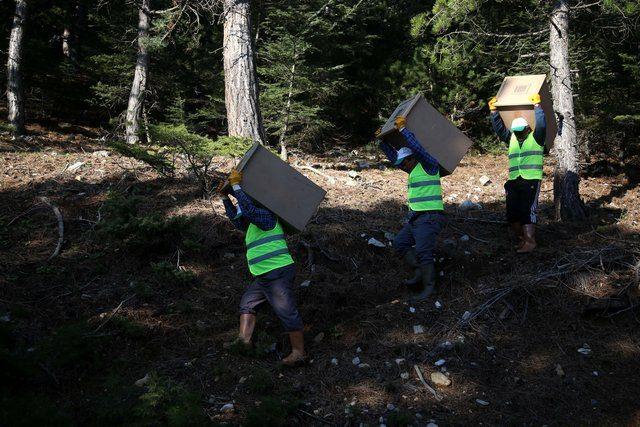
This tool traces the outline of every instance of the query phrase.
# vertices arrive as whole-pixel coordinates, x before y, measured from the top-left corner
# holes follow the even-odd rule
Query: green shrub
[[[294,412],[299,402],[287,398],[269,397],[264,397],[260,404],[248,410],[244,425],[247,427],[280,427],[289,425],[288,416]]]
[[[160,283],[174,283],[183,286],[188,285],[193,283],[196,277],[193,272],[176,268],[173,264],[167,261],[163,261],[156,263],[151,263],[151,267],[155,277]]]
[[[261,368],[257,368],[252,374],[250,379],[248,383],[249,390],[253,393],[258,394],[264,394],[272,390],[274,385],[271,373],[265,369]]]
[[[147,391],[139,397],[139,402],[133,407],[133,412],[143,425],[195,426],[202,425],[210,425],[200,405],[200,397],[195,393],[186,390],[183,386],[153,373],[147,386]]]
[[[127,249],[140,254],[151,255],[172,252],[180,248],[189,247],[193,248],[196,235],[194,228],[195,219],[182,216],[171,217],[166,219],[156,214],[141,216],[138,210],[138,205],[141,199],[137,197],[124,197],[118,194],[111,194],[104,206],[105,219],[98,232],[108,240],[117,242]]]
[[[173,124],[164,123],[149,126],[149,135],[152,142],[146,145],[140,144],[132,145],[119,141],[111,143],[112,147],[122,155],[136,159],[147,164],[164,176],[172,176],[176,170],[175,161],[176,157],[184,158],[187,169],[197,180],[201,187],[203,194],[207,194],[212,189],[212,164],[213,156],[219,155],[232,156],[240,156],[251,146],[251,140],[246,138],[222,136],[214,140],[192,132],[183,124]]]

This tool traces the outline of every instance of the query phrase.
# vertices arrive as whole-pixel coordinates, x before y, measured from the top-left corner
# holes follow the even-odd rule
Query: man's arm
[[[382,140],[380,140],[379,145],[380,143],[380,147],[383,151],[387,157],[389,161],[394,165],[397,159],[397,152],[391,145],[386,142]]]
[[[254,224],[264,231],[270,230],[274,228],[276,224],[276,216],[269,210],[262,208],[256,207],[252,200],[246,195],[239,185],[233,185],[233,191],[242,212],[242,215],[245,219]]]
[[[502,142],[508,143],[510,142],[511,134],[510,130],[506,127],[500,115],[497,111],[492,111],[491,116],[492,126],[494,131]]]
[[[434,176],[439,170],[439,162],[427,152],[416,138],[414,134],[405,127],[404,127],[399,130],[404,137],[408,147],[412,150],[416,159],[420,162],[427,173]]]
[[[225,195],[222,200],[225,208],[226,214],[233,224],[237,229],[242,231],[246,231],[248,227],[248,224],[243,216],[241,211],[235,207],[232,201]]]
[[[534,107],[535,119],[535,129],[533,134],[536,141],[539,145],[544,146],[546,137],[546,120],[544,111],[541,106],[537,105]]]

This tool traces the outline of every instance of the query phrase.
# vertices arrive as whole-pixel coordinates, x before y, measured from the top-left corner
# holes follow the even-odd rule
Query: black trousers
[[[516,179],[507,181],[504,186],[506,193],[506,216],[507,222],[512,223],[518,222],[524,225],[529,224],[535,224],[537,221],[536,211],[538,206],[538,200],[540,189],[541,180],[526,180],[520,177]]]

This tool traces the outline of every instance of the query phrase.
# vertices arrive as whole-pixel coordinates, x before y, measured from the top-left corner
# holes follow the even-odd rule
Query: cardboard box
[[[240,161],[237,168],[244,175],[241,184],[244,192],[277,215],[283,222],[298,231],[303,231],[310,219],[316,212],[327,192],[310,180],[259,143],[255,143],[247,152]]]
[[[453,172],[472,144],[471,140],[445,117],[427,102],[422,94],[418,94],[413,97],[400,103],[381,130],[380,137],[397,149],[406,145],[404,137],[394,128],[394,121],[397,116],[401,115],[406,118],[406,128],[412,132],[428,153],[439,161],[441,168],[441,174],[446,175]]]
[[[541,106],[545,113],[547,129],[546,133],[545,144],[548,149],[552,148],[557,132],[557,123],[555,114],[553,108],[553,102],[546,79],[546,75],[542,74],[540,75],[535,75],[513,76],[505,77],[499,90],[496,96],[497,101],[495,105],[505,125],[509,128],[514,118],[519,117],[524,117],[530,125],[532,129],[535,129],[535,120],[534,109],[529,97],[537,93],[541,96]]]

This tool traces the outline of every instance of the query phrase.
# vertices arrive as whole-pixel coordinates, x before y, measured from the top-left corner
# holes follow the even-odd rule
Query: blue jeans
[[[437,238],[443,227],[445,220],[444,214],[432,212],[420,214],[410,219],[396,236],[393,242],[393,247],[398,254],[402,256],[413,246],[415,246],[416,258],[419,265],[425,265],[434,263],[434,257],[433,252],[435,248]]]
[[[295,265],[293,264],[276,269],[262,275],[255,277],[254,281],[250,284],[241,298],[240,309],[240,314],[256,314],[256,308],[267,300],[282,323],[286,332],[302,331],[303,327],[303,323],[300,315],[297,309],[292,287],[296,272]]]

